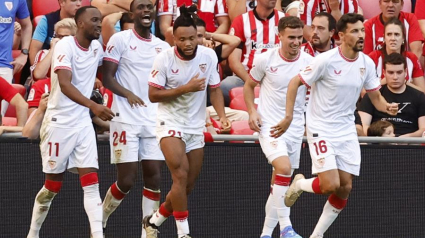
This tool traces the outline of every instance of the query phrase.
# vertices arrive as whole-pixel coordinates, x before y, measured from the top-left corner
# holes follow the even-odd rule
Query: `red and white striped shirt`
[[[157,14],[158,16],[167,15],[173,15],[173,18],[172,22],[174,22],[176,18],[180,15],[179,9],[180,5],[181,7],[184,3],[187,7],[192,5],[192,0],[158,0],[157,7]]]
[[[305,24],[310,26],[315,15],[321,12],[326,12],[331,13],[331,10],[329,6],[328,0],[301,0],[299,6],[299,16],[300,18],[304,23]],[[357,13],[358,11],[358,4],[357,0],[339,0],[340,4],[340,10],[342,14],[353,13],[353,12]]]
[[[228,11],[227,7],[226,2],[225,0],[198,0],[198,16],[205,21],[206,25],[206,31],[209,32],[215,32],[218,26],[218,24],[216,21],[216,17],[227,16],[228,16]]]
[[[255,56],[268,50],[280,46],[280,42],[278,36],[278,30],[277,30],[279,19],[285,16],[284,13],[276,10],[265,20],[261,20],[254,9],[236,17],[232,23],[229,34],[239,37],[244,44],[242,51],[241,61],[245,68],[248,72],[252,67]]]

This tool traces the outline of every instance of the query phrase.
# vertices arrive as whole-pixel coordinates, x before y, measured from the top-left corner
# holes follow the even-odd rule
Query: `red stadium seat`
[[[232,89],[231,89],[229,93],[230,100],[231,100],[239,96],[239,95],[243,95],[243,87],[236,87]],[[259,97],[260,87],[255,87],[254,91],[255,95],[255,98],[258,98]]]
[[[238,96],[231,100],[230,103],[229,107],[233,109],[241,110],[246,111],[247,111],[247,108],[244,99],[243,95],[238,95]]]
[[[33,0],[32,4],[32,8],[34,17],[41,16],[39,15],[44,15],[51,12],[58,10],[60,8],[58,0]],[[89,6],[90,4],[90,0],[82,0],[82,6]]]
[[[2,125],[5,126],[17,126],[17,118],[13,117],[3,117],[2,120]]]
[[[7,110],[5,114],[5,117],[10,117],[15,118],[16,116],[16,111],[14,106],[10,105],[9,105]],[[25,97],[26,90],[24,86],[19,84],[12,84],[13,87],[18,90],[22,97]]]
[[[235,121],[233,122],[232,123],[232,128],[230,134],[237,135],[252,135],[255,133],[254,131],[250,129],[248,122],[249,121]]]
[[[44,15],[40,15],[35,17],[34,16],[33,23],[33,28],[35,29],[41,19]]]
[[[14,79],[15,79],[14,83],[19,84],[20,82],[21,76],[21,72],[18,72],[14,74]],[[12,58],[14,59],[20,55],[21,53],[21,51],[19,50],[12,50]]]

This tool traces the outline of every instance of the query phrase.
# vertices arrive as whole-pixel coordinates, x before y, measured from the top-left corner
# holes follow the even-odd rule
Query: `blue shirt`
[[[38,23],[34,32],[33,35],[32,39],[35,40],[39,41],[43,43],[44,43],[47,37],[48,33],[48,24],[46,16],[43,16]],[[51,41],[51,37],[48,38],[50,38],[49,41]]]
[[[12,54],[14,27],[15,17],[19,19],[24,19],[30,16],[26,0],[7,0],[0,2],[0,67],[6,67],[13,68],[10,62],[13,61]]]

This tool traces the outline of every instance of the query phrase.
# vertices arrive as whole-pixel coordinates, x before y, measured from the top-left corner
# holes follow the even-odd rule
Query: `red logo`
[[[112,53],[111,52],[114,47],[113,45],[109,45],[107,48],[108,53]]]
[[[173,70],[172,68],[171,71],[173,74],[177,74],[179,71],[179,69]]]
[[[155,77],[158,73],[160,71],[154,70],[151,72],[152,78],[156,78]]]
[[[334,73],[338,75],[340,75],[342,71],[342,70],[337,71],[335,70],[334,69]]]
[[[158,55],[162,50],[162,48],[155,48],[155,49]]]
[[[60,61],[58,62],[62,62],[62,61],[65,56],[66,55],[60,55],[56,58]]]
[[[130,44],[130,49],[132,50],[136,50],[137,48],[137,46],[132,47]]]
[[[307,66],[304,70],[304,72],[307,72],[312,71],[311,67],[309,66]]]
[[[277,68],[270,67],[271,72],[274,73],[277,71]]]

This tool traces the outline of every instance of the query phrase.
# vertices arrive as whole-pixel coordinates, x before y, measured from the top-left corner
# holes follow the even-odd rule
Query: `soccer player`
[[[95,134],[90,117],[89,109],[97,116],[103,120],[110,120],[114,115],[111,110],[104,106],[97,104],[89,99],[91,95],[98,66],[102,64],[103,54],[102,47],[98,40],[101,30],[101,13],[94,7],[88,6],[80,8],[76,13],[75,18],[78,30],[75,36],[65,37],[57,43],[54,51],[53,62],[54,73],[51,80],[52,87],[46,113],[42,124],[40,136],[41,140],[40,145],[43,167],[43,171],[46,175],[45,183],[35,198],[30,230],[27,238],[34,238],[39,237],[39,231],[46,217],[52,201],[61,188],[64,174],[66,169],[79,174],[82,187],[84,191],[84,206],[90,225],[92,238],[102,238],[102,202],[100,197],[97,171],[98,166]]]
[[[260,133],[259,139],[261,147],[269,162],[273,166],[274,170],[272,178],[272,193],[269,197],[268,203],[271,202],[277,213],[281,231],[280,238],[301,237],[293,230],[290,218],[290,208],[285,206],[283,197],[289,187],[293,170],[299,168],[299,163],[302,140],[304,132],[304,108],[306,89],[305,87],[299,87],[297,95],[295,109],[294,120],[286,133],[280,137],[276,137],[275,131],[275,127],[285,116],[285,98],[288,84],[294,75],[298,74],[300,70],[304,68],[309,64],[313,57],[306,53],[300,50],[303,38],[303,23],[299,18],[291,16],[280,19],[278,24],[279,38],[281,43],[281,47],[270,50],[260,55],[254,59],[253,67],[250,72],[250,76],[252,80],[245,82],[244,91],[245,100],[250,116],[249,124],[251,129]],[[270,226],[265,222],[261,238],[271,238],[274,226]],[[260,96],[258,106],[258,113],[255,108],[254,99],[254,89],[258,83],[261,85],[260,90]]]
[[[134,0],[131,5],[130,17],[134,20],[134,29],[118,32],[111,37],[105,52],[103,71],[103,79],[106,87],[114,93],[113,98],[112,109],[116,114],[110,125],[111,163],[116,164],[118,174],[117,180],[109,189],[103,202],[103,224],[105,228],[108,219],[132,188],[137,177],[139,162],[142,163],[144,187],[143,191],[142,208],[144,216],[152,214],[159,207],[160,191],[161,168],[164,163],[164,157],[155,138],[156,113],[158,105],[149,101],[148,94],[148,78],[155,58],[161,51],[171,48],[168,44],[151,34],[150,29],[154,16],[154,6],[151,0]]]
[[[377,77],[373,61],[367,56],[361,52],[364,46],[364,17],[358,14],[351,13],[342,16],[337,25],[338,33],[343,45],[316,56],[309,66],[292,79],[288,87],[285,118],[275,128],[275,135],[279,136],[287,130],[294,117],[294,105],[298,87],[304,84],[307,88],[311,87],[311,96],[306,115],[307,135],[312,163],[312,174],[318,174],[318,177],[307,179],[301,174],[296,175],[285,196],[285,205],[291,207],[303,191],[319,194],[326,194],[330,195],[324,207],[323,212],[310,238],[322,237],[326,231],[346,205],[352,186],[353,177],[359,175],[360,169],[360,149],[354,123],[354,113],[357,100],[363,87],[365,88],[373,104],[377,110],[393,115],[397,114],[398,104],[389,104],[380,93],[380,81]]]
[[[147,238],[156,238],[159,226],[172,214],[175,218],[179,237],[190,238],[189,232],[187,200],[187,196],[193,189],[203,163],[203,154],[204,140],[203,131],[205,126],[206,100],[206,90],[209,85],[211,103],[218,113],[223,129],[228,130],[231,122],[225,117],[223,97],[219,87],[220,81],[217,69],[217,56],[212,49],[197,45],[197,29],[193,18],[195,9],[191,7],[186,9],[183,5],[180,9],[181,15],[177,18],[173,27],[175,43],[175,47],[162,52],[155,60],[149,80],[149,99],[153,102],[159,102],[157,121],[157,138],[172,176],[173,182],[171,189],[167,196],[165,201],[155,213],[144,218],[143,223],[147,233]]]

